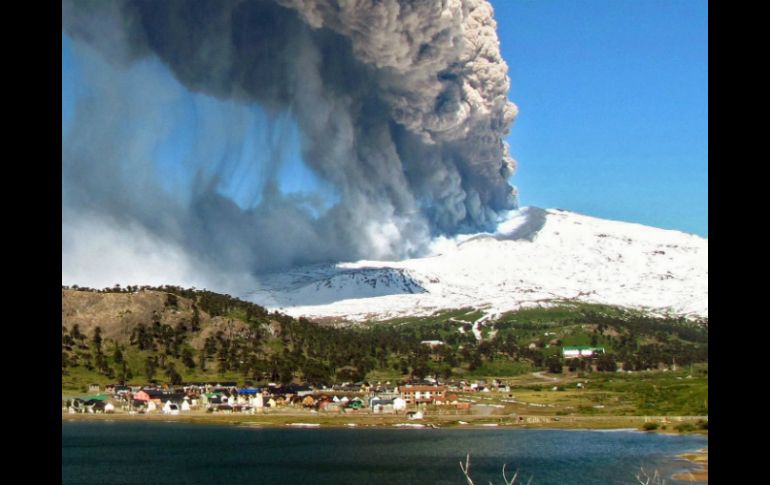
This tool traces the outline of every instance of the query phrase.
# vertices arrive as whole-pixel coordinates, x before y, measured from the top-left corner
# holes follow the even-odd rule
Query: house
[[[440,346],[444,345],[444,342],[439,340],[424,340],[420,342],[422,343],[420,344],[428,346],[432,349],[436,348]]]
[[[339,402],[329,401],[320,401],[318,405],[319,411],[332,412],[339,412],[343,409]]]
[[[83,405],[88,413],[104,412],[106,404],[107,406],[106,396],[101,395],[97,395],[86,399]]]
[[[309,395],[313,393],[313,389],[309,386],[305,385],[293,384],[288,385],[284,386],[285,394],[291,394],[303,397]]]
[[[163,413],[163,414],[174,415],[179,415],[179,408],[177,404],[173,403],[169,400],[168,399],[162,409]]]
[[[391,413],[395,412],[394,405],[394,399],[382,399],[378,397],[375,397],[370,400],[370,407],[373,413]]]
[[[170,401],[174,403],[180,404],[183,400],[185,396],[184,392],[178,392],[169,390],[151,389],[143,389],[134,395],[134,399],[150,401],[154,402],[158,407],[163,406],[166,401]]]
[[[394,394],[390,397],[394,397],[398,394],[396,391],[396,387],[392,386],[390,382],[384,384],[378,383],[370,389],[370,391],[379,395],[386,394]]]
[[[259,389],[251,387],[246,387],[248,388],[242,388],[237,390],[237,394],[240,396],[244,396],[255,395],[259,392]]]
[[[446,391],[446,386],[404,385],[399,387],[401,398],[405,400],[407,404],[433,404],[438,399],[443,401]]]
[[[376,396],[370,399],[369,406],[372,410],[373,413],[394,413],[406,409],[406,401],[399,396],[391,397]]]
[[[124,396],[129,393],[131,392],[131,388],[129,386],[123,385],[117,385],[117,384],[113,386],[113,392],[115,395]]]
[[[594,357],[599,354],[604,354],[606,350],[602,347],[578,346],[564,346],[562,351],[563,353],[563,358],[567,359],[576,358],[590,358]]]
[[[227,397],[223,393],[217,392],[209,392],[201,396],[202,400],[207,404],[227,404]]]

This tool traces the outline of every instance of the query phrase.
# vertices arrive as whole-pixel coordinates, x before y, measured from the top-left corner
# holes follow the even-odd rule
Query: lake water
[[[195,484],[384,484],[465,484],[458,462],[471,453],[471,474],[476,484],[502,483],[501,466],[507,463],[507,470],[518,470],[524,484],[532,476],[532,485],[635,484],[634,476],[641,466],[664,473],[668,484],[685,483],[671,480],[669,474],[689,468],[687,462],[676,459],[675,455],[707,446],[708,438],[701,436],[671,436],[630,431],[578,431],[510,429],[288,429],[203,425],[179,423],[62,422],[62,484],[128,484],[132,483]]]

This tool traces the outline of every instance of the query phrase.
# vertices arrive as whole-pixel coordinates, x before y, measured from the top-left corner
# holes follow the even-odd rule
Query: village
[[[441,381],[427,376],[424,380],[412,380],[404,383],[372,382],[343,383],[331,386],[316,386],[306,383],[252,385],[249,381],[240,386],[234,381],[187,382],[176,386],[155,383],[143,385],[110,384],[105,386],[90,384],[87,395],[62,397],[62,412],[69,415],[86,414],[168,415],[173,416],[188,414],[239,414],[298,413],[402,415],[410,419],[422,419],[428,412],[435,415],[455,415],[490,414],[490,408],[504,406],[480,402],[490,397],[475,399],[473,395],[495,396],[494,402],[516,403],[510,385],[498,379],[454,380]],[[564,347],[563,356],[590,360],[605,349],[586,347]],[[518,403],[542,407],[539,403]],[[583,383],[578,382],[576,387],[581,388]]]
[[[83,387],[80,394],[62,394],[62,419],[69,421],[94,420],[179,420],[200,423],[227,423],[251,426],[290,426],[307,427],[330,426],[386,426],[428,428],[463,426],[506,426],[614,429],[620,428],[694,430],[707,426],[707,415],[699,413],[671,413],[667,408],[649,406],[650,389],[656,386],[684,386],[689,389],[706,385],[707,367],[646,369],[639,373],[619,367],[602,371],[600,361],[605,352],[604,347],[564,346],[561,350],[564,365],[557,369],[539,370],[508,377],[450,378],[426,377],[422,379],[347,382],[331,385],[318,385],[308,382],[278,383],[261,383],[229,381],[186,382],[176,385],[151,381],[144,385],[113,383]]]
[[[62,398],[62,411],[66,414],[112,414],[119,413],[132,415],[149,414],[179,415],[186,413],[234,413],[257,414],[277,412],[400,414],[413,419],[420,419],[426,411],[456,414],[471,413],[472,400],[460,396],[469,393],[507,392],[511,389],[500,381],[454,381],[442,383],[430,379],[402,384],[357,382],[318,388],[305,384],[282,385],[273,383],[261,387],[247,386],[239,387],[236,382],[189,382],[178,386],[158,385],[132,386],[114,384],[103,387],[95,384],[89,387],[89,396]]]

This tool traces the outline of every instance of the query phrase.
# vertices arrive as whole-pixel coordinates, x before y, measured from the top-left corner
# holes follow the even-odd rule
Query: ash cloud
[[[493,229],[499,213],[517,207],[515,189],[507,182],[515,167],[504,141],[518,109],[508,99],[507,64],[501,59],[491,6],[484,0],[405,1],[389,0],[307,0],[87,1],[63,0],[63,32],[73,40],[77,58],[82,68],[87,94],[78,98],[72,126],[63,141],[63,227],[80,229],[71,241],[100,239],[99,221],[109,221],[110,241],[141,236],[142,241],[163,241],[183,267],[196,264],[222,272],[261,273],[307,263],[409,257],[424,251],[433,236]],[[179,121],[174,109],[188,93],[205,94],[226,103],[213,119],[199,119],[184,166],[189,177],[166,190],[154,165],[154,154]],[[264,179],[254,195],[257,204],[244,209],[221,190],[222,180],[236,169],[252,128],[250,106],[268,112],[270,130],[278,134],[278,141],[260,146],[261,156],[254,160]],[[299,128],[303,162],[339,196],[329,208],[313,194],[283,194],[278,188],[278,174],[285,160],[280,133],[287,116]],[[114,258],[142,258],[112,242],[100,247]],[[86,256],[65,243],[63,258],[87,265]]]

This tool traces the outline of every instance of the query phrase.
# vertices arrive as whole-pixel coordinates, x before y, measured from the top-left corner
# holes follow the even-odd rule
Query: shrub
[[[687,432],[691,432],[695,430],[695,426],[691,423],[684,423],[677,425],[675,428],[676,430],[683,433]]]
[[[646,431],[652,431],[658,429],[660,425],[656,422],[648,422],[644,423],[643,428]]]

